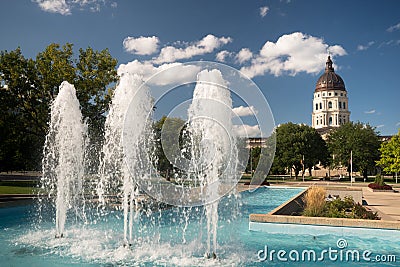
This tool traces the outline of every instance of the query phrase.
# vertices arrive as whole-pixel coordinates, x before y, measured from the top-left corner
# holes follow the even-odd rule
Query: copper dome
[[[334,71],[334,69],[332,65],[333,63],[329,55],[326,64],[325,73],[321,75],[316,84],[316,87],[315,91],[330,90],[339,90],[346,91],[344,82],[342,78],[337,74]]]

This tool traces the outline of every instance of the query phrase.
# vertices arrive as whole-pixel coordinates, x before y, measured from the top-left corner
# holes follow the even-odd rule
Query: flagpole
[[[353,184],[353,179],[352,175],[353,169],[353,164],[352,162],[353,158],[353,154],[351,149],[350,167],[350,171],[351,185]]]

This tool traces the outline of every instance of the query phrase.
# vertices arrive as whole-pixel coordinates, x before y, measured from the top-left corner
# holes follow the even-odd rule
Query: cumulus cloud
[[[153,78],[149,79],[149,84],[162,85],[179,84],[196,81],[196,77],[198,72],[200,71],[200,67],[192,65],[184,65],[181,63],[171,63],[163,64],[159,66],[154,66],[150,61],[142,62],[138,61],[137,59],[126,64],[122,64],[117,68],[118,75],[122,75],[124,73],[132,73],[137,74],[142,76],[145,81],[154,75],[160,72],[160,74]],[[168,71],[162,72],[163,71],[170,68],[173,68]]]
[[[276,76],[280,76],[284,74],[288,74],[294,76],[299,72],[303,72],[315,74],[319,72],[325,67],[321,62],[325,62],[328,51],[332,57],[346,55],[347,53],[344,48],[338,45],[328,46],[330,45],[324,43],[323,39],[298,32],[297,32],[281,36],[276,42],[267,41],[256,56],[252,60],[250,66],[245,66],[241,68],[242,73],[251,78],[256,76],[263,75],[268,72]]]
[[[269,10],[269,7],[267,6],[262,6],[264,7],[260,7],[259,12],[261,17],[265,17],[267,14]]]
[[[158,50],[159,38],[155,36],[147,37],[139,36],[141,37],[136,38],[132,37],[128,37],[124,39],[123,44],[125,50],[133,54],[144,55],[150,55],[154,53]]]
[[[153,60],[154,62],[158,64],[174,62],[178,60],[191,58],[195,56],[206,54],[206,53],[210,53],[233,40],[229,37],[217,37],[211,34],[209,34],[199,41],[181,48],[180,47],[168,46],[162,48],[158,57]]]
[[[400,29],[400,22],[398,23],[397,24],[392,26],[387,29],[388,32],[392,32]]]
[[[365,114],[372,114],[376,113],[376,110],[374,109],[368,111],[364,111]]]
[[[217,61],[222,62],[226,62],[226,58],[232,56],[232,52],[226,51],[228,50],[224,50],[219,52],[218,52],[215,57]]]
[[[253,53],[247,48],[242,48],[236,56],[237,61],[242,64],[243,63],[251,59],[253,55]]]
[[[57,13],[63,15],[68,15],[72,14],[72,9],[77,8],[83,10],[86,8],[93,12],[100,12],[100,5],[106,5],[107,1],[103,0],[34,0],[44,12]],[[112,2],[110,5],[112,8],[117,6],[116,2]]]
[[[232,110],[236,115],[240,117],[256,115],[259,112],[253,107],[255,106],[251,106],[243,107],[245,106],[241,106],[237,107],[232,109]]]
[[[70,9],[65,0],[37,0],[36,2],[43,11],[53,13],[58,13],[62,15],[70,15],[71,13]]]
[[[258,125],[252,126],[244,124],[242,125],[233,125],[233,129],[236,134],[236,135],[244,137],[256,137],[260,136],[261,132],[259,127]]]
[[[372,41],[369,41],[371,42],[367,42],[369,43],[365,45],[358,45],[357,48],[358,51],[362,51],[366,50],[376,42]]]

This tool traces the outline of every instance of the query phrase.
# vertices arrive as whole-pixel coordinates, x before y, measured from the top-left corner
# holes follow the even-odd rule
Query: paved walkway
[[[382,220],[395,221],[400,221],[400,193],[386,192],[372,192],[367,188],[363,187],[363,197],[366,202],[368,207],[372,210],[377,211]]]

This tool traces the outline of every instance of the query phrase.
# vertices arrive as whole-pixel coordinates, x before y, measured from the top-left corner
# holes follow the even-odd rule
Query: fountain
[[[105,141],[102,150],[100,161],[100,180],[97,187],[97,192],[100,204],[104,207],[106,203],[106,198],[115,194],[122,199],[122,205],[124,213],[124,245],[128,246],[132,243],[133,223],[134,217],[138,217],[138,211],[139,207],[137,202],[138,190],[135,179],[142,176],[147,173],[149,168],[140,164],[144,161],[140,157],[140,151],[145,149],[143,139],[146,133],[150,128],[148,117],[151,112],[152,106],[151,99],[147,87],[143,86],[143,78],[135,74],[123,73],[115,90],[108,115],[105,124]],[[130,144],[129,150],[129,155],[133,157],[130,161],[133,165],[128,169],[123,148],[123,139]],[[130,124],[126,125],[130,134],[123,136],[123,129],[126,116],[131,116]],[[134,102],[135,98],[141,102]]]
[[[186,148],[176,144],[177,150],[168,159],[180,169],[172,175],[172,182],[160,176],[155,168],[154,145],[152,122],[153,108],[155,104],[151,80],[144,83],[142,76],[126,72],[119,72],[120,80],[116,87],[105,123],[104,140],[100,155],[89,155],[100,159],[98,175],[85,175],[86,126],[83,122],[73,86],[65,82],[60,87],[60,92],[52,106],[50,129],[46,142],[43,164],[43,187],[47,189],[56,209],[56,236],[64,239],[49,237],[50,230],[34,231],[23,236],[19,242],[60,255],[64,254],[90,261],[128,264],[130,260],[146,265],[151,265],[172,261],[177,265],[209,265],[212,261],[228,263],[239,260],[236,254],[232,259],[223,256],[232,244],[226,238],[236,231],[227,227],[240,209],[235,187],[241,176],[243,164],[239,164],[237,143],[234,131],[231,92],[228,88],[232,81],[224,79],[233,77],[213,66],[197,67],[197,78],[193,82],[193,97],[190,105],[185,108],[187,119],[184,129]],[[72,212],[84,221],[84,225],[76,224],[65,228],[66,222],[70,220]],[[92,182],[94,177],[98,180],[93,194],[84,200],[84,190],[88,195],[92,187],[83,180]],[[150,206],[138,205],[144,198]],[[161,77],[172,77],[170,73],[164,72]],[[173,137],[179,142],[180,133]]]
[[[122,73],[114,93],[105,124],[104,143],[100,156],[99,179],[96,189],[98,200],[98,216],[107,218],[109,206],[115,204],[118,210],[122,206],[123,214],[123,247],[130,247],[134,243],[133,236],[135,221],[141,212],[138,203],[139,190],[152,193],[151,189],[161,185],[153,179],[156,172],[152,166],[152,131],[150,118],[152,113],[153,101],[148,88],[138,74]],[[179,197],[194,197],[189,194],[197,191],[193,206],[205,205],[204,211],[207,223],[206,257],[216,259],[219,198],[229,192],[236,183],[235,176],[237,165],[237,152],[231,119],[232,115],[232,102],[229,91],[220,71],[216,69],[198,72],[192,103],[188,111],[188,133],[190,137],[191,156],[189,167],[183,175],[194,181],[194,185],[189,187],[189,193]],[[50,189],[49,196],[54,200],[56,208],[56,238],[64,235],[67,212],[69,208],[79,211],[84,205],[83,191],[84,161],[86,126],[83,122],[73,86],[65,82],[60,87],[60,92],[52,105],[50,130],[46,139],[45,152],[43,163],[43,180],[45,187]],[[192,211],[190,206],[188,210],[182,209],[185,222],[183,233],[183,242]],[[84,211],[80,215],[84,218]],[[56,191],[57,196],[53,197]]]
[[[51,106],[51,118],[49,126],[49,130],[45,140],[44,153],[42,168],[43,173],[41,182],[43,187],[48,190],[48,196],[52,200],[56,210],[55,222],[56,224],[56,237],[64,237],[65,225],[68,210],[72,209],[77,217],[85,220],[85,204],[83,190],[83,184],[85,153],[87,141],[87,125],[83,122],[79,104],[74,86],[65,81],[60,85],[58,94]]]
[[[204,70],[198,74],[196,86],[194,90],[192,103],[189,109],[189,132],[191,133],[192,147],[192,171],[199,182],[201,191],[204,192],[203,200],[205,204],[205,208],[207,220],[207,245],[206,258],[216,258],[217,247],[218,205],[220,196],[220,187],[228,185],[234,181],[234,174],[236,173],[237,161],[237,153],[231,120],[232,116],[232,101],[230,96],[230,92],[227,88],[227,84],[219,70],[214,69],[210,71]]]

